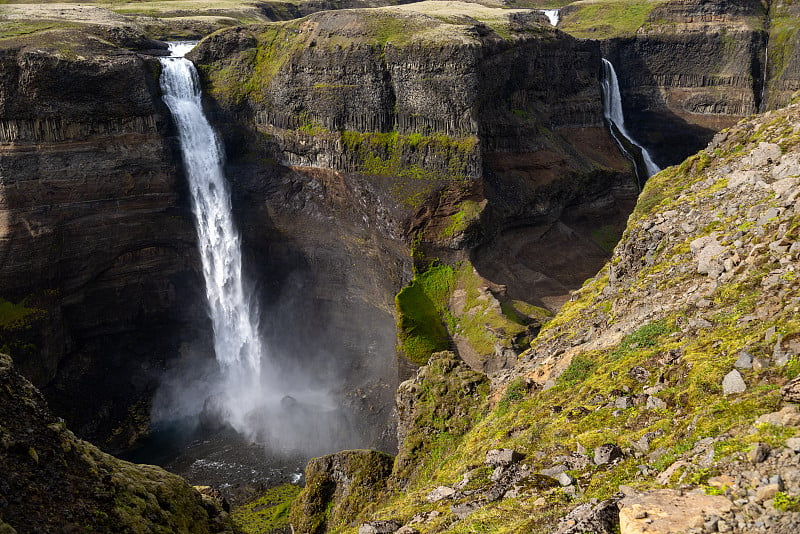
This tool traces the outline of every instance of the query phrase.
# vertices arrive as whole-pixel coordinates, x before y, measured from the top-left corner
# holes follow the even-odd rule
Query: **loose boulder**
[[[725,376],[722,383],[723,394],[728,395],[746,391],[746,385],[740,372],[734,369]]]
[[[623,456],[622,450],[617,445],[608,443],[600,446],[595,449],[594,456],[594,463],[597,465],[601,465],[608,464]]]

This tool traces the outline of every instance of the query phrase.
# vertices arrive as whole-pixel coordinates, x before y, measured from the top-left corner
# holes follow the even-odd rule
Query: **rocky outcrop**
[[[117,459],[78,439],[67,429],[62,420],[51,415],[41,394],[15,370],[9,357],[0,354],[0,526],[4,532],[44,532],[82,530],[99,532],[136,531],[162,531],[193,533],[233,533],[233,527],[227,514],[212,499],[204,497],[180,478],[156,467],[131,464]]]
[[[564,517],[558,531],[632,531],[741,532],[790,532],[797,529],[800,494],[798,415],[795,396],[800,330],[796,317],[800,294],[796,266],[799,252],[797,199],[800,194],[800,108],[796,105],[751,118],[717,135],[706,150],[650,178],[607,267],[588,281],[542,330],[513,370],[492,376],[491,410],[446,452],[441,466],[415,479],[413,494],[392,496],[391,511],[406,511],[390,518],[435,532],[469,529],[555,530],[555,516]],[[492,493],[504,476],[497,468],[477,468],[487,455],[492,459],[522,453],[527,470],[556,478],[560,484],[541,493]],[[446,509],[442,503],[459,498],[459,490],[477,496]],[[580,523],[597,509],[603,524]],[[373,511],[372,516],[389,518],[389,507]],[[624,492],[617,527],[617,491]],[[427,466],[423,460],[416,460],[409,467]],[[404,413],[400,395],[398,412]]]
[[[190,339],[189,322],[203,323],[196,265],[194,232],[166,134],[169,128],[157,91],[158,62],[89,38],[64,35],[69,44],[59,49],[13,41],[0,50],[0,223],[0,298],[38,312],[13,328],[26,331],[26,343],[10,343],[21,370],[43,389],[55,411],[66,418],[78,433],[112,448],[125,446],[146,426],[149,400],[166,359],[177,356],[181,342]]]
[[[392,474],[393,486],[402,487],[412,482],[428,459],[428,454],[438,434],[458,439],[470,428],[474,419],[483,409],[482,403],[488,388],[488,381],[485,376],[472,370],[451,352],[440,352],[432,355],[427,365],[420,368],[414,377],[402,383],[397,390],[395,403],[398,415],[398,437],[399,450]]]
[[[386,481],[392,469],[393,457],[376,451],[364,450],[349,450],[311,460],[305,470],[306,486],[293,503],[290,520],[295,532],[307,534],[318,534],[335,528],[349,525],[368,504],[377,500],[385,493]]]

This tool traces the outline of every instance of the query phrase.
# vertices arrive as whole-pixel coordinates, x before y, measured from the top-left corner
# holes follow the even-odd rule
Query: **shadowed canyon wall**
[[[166,135],[169,127],[159,100],[156,82],[157,62],[114,47],[95,47],[75,55],[33,47],[3,49],[0,53],[0,180],[0,285],[8,312],[2,328],[3,344],[10,350],[21,370],[43,389],[55,410],[81,434],[113,448],[126,447],[146,423],[152,394],[166,358],[177,355],[182,342],[204,338],[195,330],[205,322],[198,279],[194,232]],[[14,307],[22,318],[14,319]]]

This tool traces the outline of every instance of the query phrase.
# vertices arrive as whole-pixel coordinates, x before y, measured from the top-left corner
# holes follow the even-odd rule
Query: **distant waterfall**
[[[603,77],[601,83],[603,98],[604,115],[607,121],[616,128],[618,132],[628,140],[631,144],[640,149],[645,168],[645,173],[648,178],[661,170],[653,161],[649,153],[645,148],[635,141],[625,128],[621,97],[618,81],[613,65],[603,57]],[[636,158],[631,156],[617,137],[612,127],[611,134],[620,147],[634,162],[636,167]],[[637,176],[641,173],[637,167]]]
[[[243,283],[240,238],[232,218],[230,191],[222,170],[224,156],[221,145],[202,110],[200,88],[197,73],[192,63],[182,57],[195,43],[170,43],[172,57],[161,58],[162,70],[160,81],[164,101],[169,108],[177,126],[183,159],[189,183],[205,283],[209,314],[213,328],[215,354],[223,375],[224,407],[231,418],[243,417],[255,405],[258,388],[262,354],[263,350],[258,333],[258,316],[257,309]]]
[[[541,10],[541,12],[545,14],[548,18],[552,26],[557,27],[559,20],[559,9],[549,9],[547,10]]]

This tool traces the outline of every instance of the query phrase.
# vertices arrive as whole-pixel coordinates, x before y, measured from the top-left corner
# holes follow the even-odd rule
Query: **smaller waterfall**
[[[552,26],[555,27],[558,25],[559,19],[559,9],[549,9],[547,10],[541,10],[541,12],[545,14],[548,18]]]
[[[604,115],[609,124],[612,136],[625,154],[636,163],[636,159],[626,150],[614,132],[614,128],[634,146],[641,150],[642,158],[644,162],[646,179],[662,170],[653,161],[647,149],[635,141],[625,127],[618,79],[613,66],[607,59],[602,58],[603,68],[603,78],[601,84],[603,99]],[[637,168],[637,177],[641,174]]]

